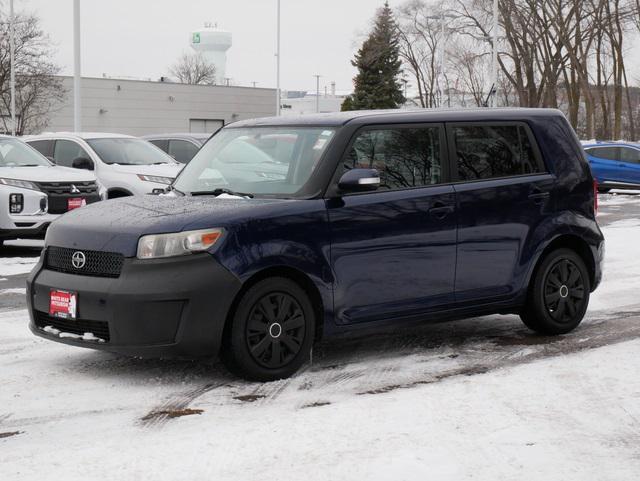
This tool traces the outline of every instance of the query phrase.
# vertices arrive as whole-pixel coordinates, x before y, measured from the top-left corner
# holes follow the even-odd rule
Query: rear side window
[[[622,147],[621,150],[622,151],[621,160],[624,162],[640,164],[640,151],[629,147]]]
[[[28,144],[39,152],[43,155],[47,157],[52,157],[53,152],[52,151],[53,144],[53,140],[36,140],[34,141],[29,141]]]
[[[598,147],[596,148],[586,149],[586,152],[591,156],[603,159],[620,161],[621,157],[620,147]]]
[[[168,153],[176,160],[181,163],[185,164],[189,162],[195,155],[198,152],[199,148],[192,143],[187,141],[181,140],[169,140],[169,146]]]
[[[468,181],[524,175],[540,173],[544,171],[529,138],[526,128],[521,125],[477,125],[452,126],[453,139],[457,161],[458,178],[462,181]]]
[[[150,143],[156,146],[165,152],[169,151],[168,150],[168,140],[164,139],[160,139],[162,140],[149,140]]]
[[[440,133],[440,126],[433,127],[380,129],[366,130],[358,134],[345,160],[345,168],[375,168],[380,172],[381,182],[381,187],[393,190],[403,189],[438,184],[442,182],[442,163]]]
[[[56,164],[67,167],[72,167],[73,161],[79,158],[91,159],[89,155],[80,145],[75,142],[67,140],[57,140],[55,144],[54,154],[53,156]]]

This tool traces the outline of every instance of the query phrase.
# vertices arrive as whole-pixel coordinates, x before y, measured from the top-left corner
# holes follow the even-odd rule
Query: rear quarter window
[[[476,124],[452,125],[451,131],[459,181],[468,181],[536,174],[546,172],[537,150],[533,144],[533,139],[526,127],[520,124],[508,125],[503,124],[497,125],[480,123]]]

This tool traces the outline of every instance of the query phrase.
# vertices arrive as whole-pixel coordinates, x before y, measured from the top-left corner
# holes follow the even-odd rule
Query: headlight
[[[34,190],[40,190],[36,184],[32,182],[28,181],[4,178],[0,178],[0,184],[16,187]]]
[[[145,181],[164,184],[168,185],[172,184],[174,180],[173,178],[160,176],[146,175],[138,174],[139,179],[143,181]]]
[[[214,245],[223,234],[223,228],[210,229],[167,234],[149,235],[141,237],[138,243],[137,256],[140,259],[145,259],[164,258],[178,256],[188,255],[195,252],[205,251]]]

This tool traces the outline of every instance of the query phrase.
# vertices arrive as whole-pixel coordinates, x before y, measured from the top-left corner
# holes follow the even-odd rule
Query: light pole
[[[316,113],[320,113],[320,81],[321,75],[313,75],[315,76],[317,85],[316,86]]]
[[[74,0],[74,9],[73,13],[74,17],[74,83],[74,128],[75,132],[82,132],[81,106],[81,41],[80,37],[81,33],[80,26],[80,0]]]
[[[491,107],[496,107],[497,101],[497,88],[498,66],[497,34],[498,28],[498,0],[493,0],[493,20],[492,63],[492,73],[490,99],[490,103]]]
[[[281,111],[281,95],[280,78],[281,74],[280,70],[281,66],[281,0],[277,0],[277,34],[276,57],[276,98],[277,104],[276,115],[280,117]]]
[[[10,98],[11,120],[11,133],[14,137],[16,134],[16,117],[15,94],[15,27],[14,4],[14,0],[10,0],[10,26],[9,24],[10,31],[9,35],[10,47]]]
[[[461,17],[458,15],[451,14],[444,11],[439,15],[429,16],[425,17],[428,19],[441,21],[441,42],[440,63],[438,79],[438,90],[440,97],[440,106],[442,106],[444,98],[444,91],[446,79],[445,71],[446,59],[446,49],[445,40],[446,28],[445,19],[455,19]]]

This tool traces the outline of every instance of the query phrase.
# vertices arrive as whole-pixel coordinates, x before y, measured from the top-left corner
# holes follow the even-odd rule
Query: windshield
[[[186,193],[204,193],[220,189],[257,195],[291,195],[300,190],[310,178],[334,134],[334,130],[323,128],[310,128],[280,127],[276,128],[257,127],[253,128],[232,128],[221,131],[208,141],[185,168],[173,185],[178,191]]]
[[[51,166],[52,164],[43,156],[33,148],[16,139],[8,138],[0,138],[0,167],[15,167],[38,166]]]
[[[130,138],[103,138],[87,140],[87,142],[93,149],[104,163],[108,164],[131,165],[175,164],[176,161],[159,149],[148,142],[140,139]]]

